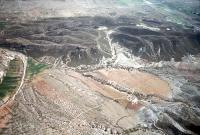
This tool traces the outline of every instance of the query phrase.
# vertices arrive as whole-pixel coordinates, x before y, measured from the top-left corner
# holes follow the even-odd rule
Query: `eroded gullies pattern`
[[[4,35],[1,41],[1,46],[8,47],[13,47],[22,52],[26,52],[29,56],[35,57],[52,56],[58,59],[57,64],[62,63],[66,64],[70,66],[91,65],[99,63],[103,57],[107,58],[112,56],[109,53],[110,44],[118,44],[122,47],[128,48],[129,52],[133,55],[153,62],[164,61],[170,61],[172,58],[176,61],[181,61],[181,58],[189,54],[194,55],[198,54],[199,50],[199,33],[195,32],[191,29],[186,29],[178,25],[179,29],[169,23],[154,24],[154,22],[145,20],[144,19],[145,25],[131,24],[133,23],[127,24],[127,22],[135,21],[130,18],[122,19],[121,17],[113,19],[114,18],[96,17],[81,17],[77,18],[70,18],[48,19],[27,24],[21,24],[10,26],[4,30]],[[113,31],[109,35],[111,42],[107,42],[107,37],[106,33],[109,33],[109,31]],[[152,27],[156,27],[161,30],[153,30],[147,23],[152,23]],[[104,31],[97,29],[102,26],[108,27]]]
[[[2,127],[8,127],[3,129],[1,134],[75,134],[73,135],[82,134],[86,135],[91,134],[163,134],[190,134],[199,133],[198,129],[200,121],[199,106],[199,55],[199,32],[196,28],[171,22],[180,20],[173,20],[169,21],[149,18],[142,13],[143,18],[137,17],[124,16],[118,17],[80,17],[44,19],[15,24],[5,25],[3,35],[1,32],[0,46],[10,49],[21,52],[30,57],[28,63],[31,67],[27,67],[31,77],[27,79],[21,92],[17,94],[14,103],[9,107],[12,111],[12,116],[3,108],[0,122]],[[120,1],[124,5],[132,1]],[[153,8],[149,8],[146,12],[153,12]],[[147,1],[148,7],[152,4]],[[44,66],[48,63],[48,67]]]
[[[113,33],[112,37],[114,42],[118,42],[119,44],[124,46],[127,48],[129,48],[134,55],[138,56],[151,61],[171,60],[173,57],[176,61],[180,61],[183,56],[189,54],[197,54],[199,51],[199,41],[198,37],[199,33],[194,33],[190,31],[186,31],[182,33],[181,31],[177,32],[178,31],[170,31],[164,30],[158,31],[154,31],[146,29],[142,29],[137,27],[122,27],[118,28],[116,33]]]

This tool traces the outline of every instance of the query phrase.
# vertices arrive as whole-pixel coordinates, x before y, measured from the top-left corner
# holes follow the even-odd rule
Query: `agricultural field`
[[[11,94],[17,89],[19,84],[20,84],[21,80],[22,70],[23,69],[22,65],[23,65],[20,59],[19,58],[15,58],[15,59],[10,61],[9,66],[7,70],[6,75],[7,76],[3,77],[3,80],[0,85],[0,98],[2,98],[7,95],[10,94]]]

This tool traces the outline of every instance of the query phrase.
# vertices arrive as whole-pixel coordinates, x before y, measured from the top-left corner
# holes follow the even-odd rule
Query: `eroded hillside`
[[[70,135],[137,135],[141,134],[160,135],[167,134],[171,135],[192,134],[192,135],[199,134],[200,120],[200,106],[199,102],[200,94],[200,87],[199,83],[200,79],[200,57],[199,53],[200,49],[200,36],[197,4],[200,4],[194,0],[193,4],[190,3],[188,9],[180,10],[184,6],[180,4],[179,9],[175,6],[169,6],[176,4],[167,0],[159,1],[156,0],[126,1],[121,0],[101,1],[56,1],[49,0],[49,6],[45,5],[44,1],[25,1],[1,1],[1,10],[0,17],[3,19],[0,22],[0,71],[1,85],[5,83],[6,73],[9,73],[9,65],[14,68],[15,76],[17,75],[18,82],[16,87],[9,87],[12,92],[7,94],[1,99],[0,116],[0,134],[27,134],[33,135],[37,134]],[[8,11],[6,7],[10,7],[13,6],[12,10]],[[19,60],[13,65],[12,60]],[[1,92],[5,90],[4,87],[0,87]],[[7,80],[8,84],[15,82]],[[67,5],[70,9],[65,9]]]

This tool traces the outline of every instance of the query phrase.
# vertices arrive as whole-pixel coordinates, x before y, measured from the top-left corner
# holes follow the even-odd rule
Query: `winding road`
[[[22,60],[23,64],[23,74],[21,78],[21,82],[18,88],[14,94],[13,93],[12,97],[9,97],[5,102],[4,100],[4,104],[0,106],[0,108],[5,107],[10,111],[10,110],[7,106],[8,103],[14,101],[15,98],[18,93],[19,93],[23,86],[26,74],[27,62],[27,57],[26,56],[22,54],[17,52],[13,52],[9,51],[9,53],[15,57],[18,57]]]

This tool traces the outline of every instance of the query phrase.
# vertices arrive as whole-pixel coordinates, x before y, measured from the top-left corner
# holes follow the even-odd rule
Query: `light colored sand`
[[[119,125],[119,126],[124,128],[125,129],[132,128],[132,127],[137,125],[138,124],[138,120],[137,120],[138,118],[136,114],[133,110],[124,109],[124,107],[120,105],[113,101],[108,101],[110,102],[106,102],[101,108],[102,112],[101,113],[111,120],[113,122]]]
[[[79,119],[88,122],[92,121],[100,125],[110,127],[106,123],[102,122],[103,118],[108,119],[110,123],[114,125],[117,123],[122,127],[126,129],[131,128],[137,125],[139,120],[137,120],[138,116],[136,114],[135,107],[130,107],[130,109],[127,109],[127,105],[130,104],[127,98],[127,94],[119,91],[109,86],[104,85],[90,78],[86,77],[79,73],[72,71],[63,72],[56,70],[48,71],[38,75],[33,79],[32,84],[32,88],[47,99],[49,100],[49,103],[56,103],[56,105],[60,107],[59,111],[64,113],[67,117],[66,120],[69,120],[72,126],[77,127],[79,131],[81,127],[78,127],[79,123]],[[88,126],[84,126],[84,129]]]
[[[74,77],[79,80],[83,83],[88,86],[88,88],[97,92],[108,98],[110,98],[110,99],[118,101],[121,105],[126,106],[127,106],[128,101],[127,99],[127,95],[124,93],[120,92],[109,86],[102,85],[102,84],[93,80],[94,79],[87,78],[78,73],[74,72],[68,72],[68,74]]]
[[[56,99],[55,98],[55,94],[57,94],[55,90],[48,84],[45,82],[46,81],[39,77],[37,78],[35,78],[32,82],[32,88],[38,92],[43,96],[47,96],[48,97]]]
[[[153,94],[165,97],[170,97],[171,93],[171,91],[168,83],[160,78],[154,75],[148,73],[142,72],[135,70],[130,72],[126,70],[118,69],[113,69],[109,70],[104,69],[94,72],[94,75],[109,80],[111,80],[121,85],[126,86],[133,89],[138,92],[145,94]]]

